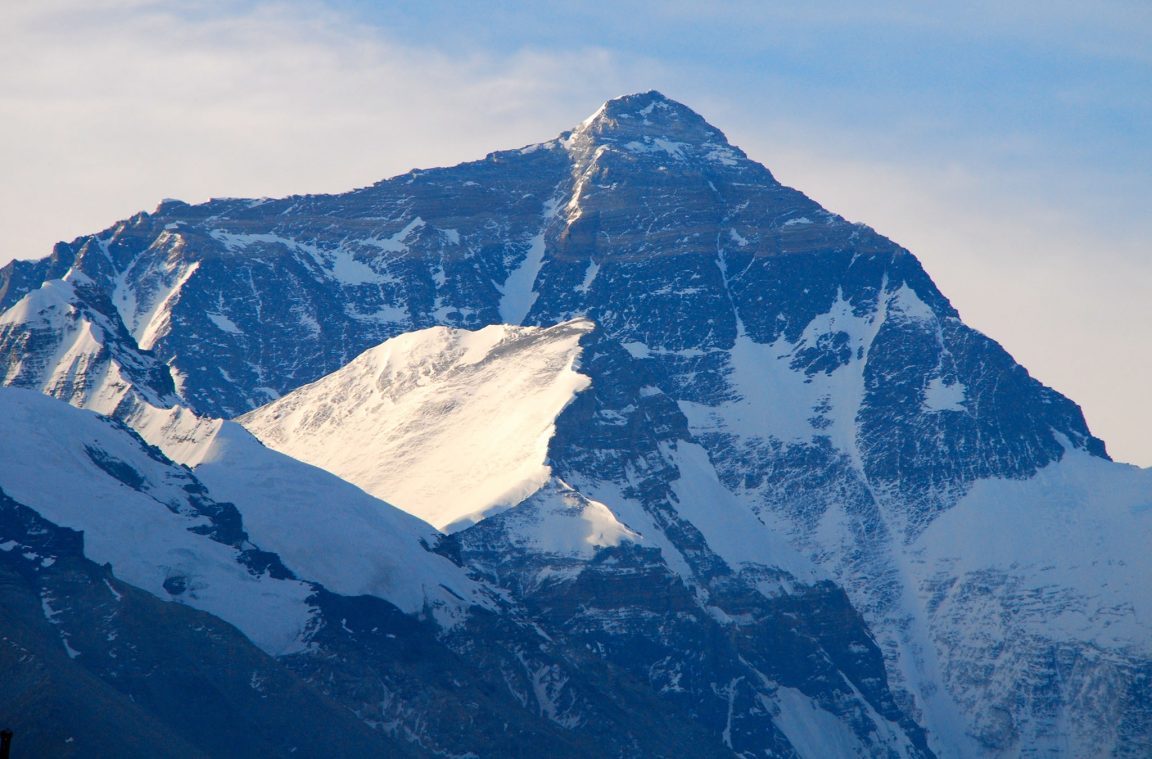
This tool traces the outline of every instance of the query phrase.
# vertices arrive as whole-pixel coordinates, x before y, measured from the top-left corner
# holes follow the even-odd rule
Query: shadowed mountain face
[[[848,222],[776,180],[692,110],[653,91],[611,100],[581,125],[551,141],[450,168],[414,172],[342,195],[164,204],[93,236],[58,245],[50,258],[0,269],[0,378],[135,423],[142,408],[182,404],[211,417],[249,413],[337,370],[390,337],[435,326],[473,330],[500,323],[548,327],[582,317],[596,325],[580,342],[579,371],[591,381],[555,418],[546,443],[544,486],[518,506],[451,535],[441,547],[485,582],[509,592],[564,651],[594,651],[596,664],[651,687],[728,752],[820,753],[797,737],[815,723],[797,704],[832,718],[847,750],[1006,756],[1046,751],[1139,755],[1152,745],[1148,700],[1138,697],[1151,660],[1141,540],[1152,532],[1140,504],[1152,500],[1148,477],[1110,462],[1074,403],[1036,381],[992,340],[967,327],[910,253],[863,225]],[[573,554],[524,537],[601,507],[637,538]],[[297,428],[293,454],[323,466],[332,452]],[[1103,570],[1083,571],[1072,554],[1083,548],[1095,562],[1115,561],[1110,592],[1097,593]],[[255,412],[262,440],[278,408],[311,408],[304,394]],[[413,373],[439,389],[447,363],[431,361]],[[395,423],[389,451],[403,451],[415,419]],[[563,726],[565,711],[553,692],[540,712]],[[370,481],[397,482],[388,455]],[[708,662],[684,655],[709,650]]]

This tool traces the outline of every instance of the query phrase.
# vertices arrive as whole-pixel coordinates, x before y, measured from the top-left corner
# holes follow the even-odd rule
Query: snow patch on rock
[[[534,554],[589,559],[601,548],[619,546],[622,542],[643,543],[645,539],[621,522],[605,504],[586,497],[561,480],[554,478],[532,496],[504,515],[503,524],[511,544]]]
[[[963,411],[967,392],[966,386],[961,382],[946,383],[943,378],[937,377],[929,381],[925,391],[924,408],[929,411]]]

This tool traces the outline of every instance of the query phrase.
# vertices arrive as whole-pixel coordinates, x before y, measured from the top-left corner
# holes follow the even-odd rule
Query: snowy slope
[[[467,577],[463,569],[430,550],[441,538],[430,525],[399,510],[327,472],[266,448],[236,423],[224,422],[194,472],[215,497],[235,503],[253,540],[276,553],[297,573],[343,595],[372,595],[389,601],[408,614],[432,609],[443,623],[458,620],[471,605],[493,605],[486,591]]]
[[[554,478],[530,497],[507,512],[503,521],[508,538],[516,549],[530,554],[561,558],[592,559],[600,548],[618,546],[624,542],[643,544],[644,538],[620,522],[609,507],[602,503],[588,499],[561,480]]]
[[[28,387],[86,409],[117,417],[179,464],[196,466],[211,457],[203,475],[213,481],[213,499],[236,504],[254,542],[287,558],[293,570],[337,593],[378,595],[411,613],[432,607],[454,617],[480,598],[473,584],[452,563],[428,550],[439,538],[432,528],[326,473],[266,449],[238,428],[222,430],[223,421],[198,415],[176,403],[168,368],[143,351],[120,320],[121,313],[95,290],[87,276],[72,269],[64,277],[26,295],[0,316],[0,339],[10,357],[3,384]],[[141,336],[153,339],[166,316],[131,316]],[[175,281],[153,293],[150,309],[158,314],[185,277],[173,275]],[[121,286],[114,298],[124,301],[126,290]],[[145,300],[135,299],[132,307],[145,307]],[[329,547],[321,548],[317,539],[324,538]]]
[[[1145,733],[1152,715],[1137,716],[1152,648],[1152,494],[1152,470],[1114,464],[1073,451],[1028,480],[983,480],[908,547],[906,569],[915,600],[910,603],[928,625],[920,645],[940,651],[939,675],[971,721],[967,731],[995,754],[1013,755],[1019,750],[1070,756],[1140,756],[1149,748]],[[1019,714],[1016,698],[1022,683],[1036,707],[1027,717]],[[1114,714],[1131,713],[1126,729],[1115,727]],[[1066,702],[1077,716],[1070,720],[1053,706]],[[1004,714],[1017,713],[1015,722],[1005,725]]]
[[[579,338],[595,327],[585,319],[549,327],[531,328],[497,325],[475,332],[438,328],[403,335],[363,354],[346,367],[237,420],[269,446],[339,475],[415,515],[450,529],[462,529],[483,517],[515,505],[544,488],[547,497],[531,499],[507,524],[521,524],[524,532],[514,539],[519,547],[551,554],[562,545],[613,545],[623,536],[654,541],[689,583],[693,575],[650,514],[616,484],[588,481],[575,491],[564,481],[549,481],[551,470],[547,458],[557,416],[589,382],[573,368],[580,354]],[[681,515],[699,530],[709,547],[733,567],[769,563],[811,583],[820,578],[815,569],[723,488],[703,448],[686,442],[663,451],[679,475],[671,485]],[[571,499],[586,506],[579,512],[557,506]],[[560,517],[578,513],[589,529]]]
[[[119,577],[163,599],[187,603],[233,624],[265,651],[278,655],[301,649],[314,612],[309,600],[315,589],[309,584],[257,569],[244,554],[252,547],[227,520],[227,509],[205,497],[202,486],[186,471],[147,449],[140,440],[112,421],[27,390],[0,389],[0,415],[6,426],[0,441],[0,487],[12,498],[36,510],[41,516],[59,525],[84,532],[86,556],[99,563],[110,563]]]
[[[545,329],[499,325],[472,332],[441,327],[402,335],[366,352],[342,369],[275,402],[241,417],[239,421],[264,443],[284,453],[323,468],[442,529],[458,529],[521,501],[544,485],[551,472],[545,460],[556,417],[588,381],[575,370],[580,338],[594,327],[584,319]]]
[[[179,403],[170,368],[145,351],[131,335],[110,299],[83,273],[71,268],[61,279],[53,280],[24,296],[0,316],[0,352],[10,356],[0,378],[0,386],[31,388],[75,406],[120,419],[135,430],[151,444],[161,447],[165,454],[181,463],[194,464],[204,453],[203,447],[219,426],[219,420],[198,415]]]
[[[280,662],[260,650],[232,625],[192,607],[159,599],[117,577],[110,564],[100,565],[84,557],[85,535],[47,521],[0,489],[0,669],[5,673],[0,705],[5,727],[15,732],[14,757],[176,757],[327,756],[410,756],[404,747],[367,727],[348,710],[307,685]]]
[[[236,424],[217,422],[206,439],[196,441],[206,452],[193,474],[158,455],[116,423],[27,391],[6,389],[0,392],[0,417],[6,420],[6,434],[0,444],[0,489],[59,525],[86,531],[87,555],[98,563],[111,562],[120,577],[164,599],[184,601],[233,623],[265,650],[281,655],[301,644],[313,612],[310,601],[317,581],[331,591],[349,596],[374,595],[409,613],[433,612],[443,624],[456,624],[473,604],[492,606],[491,596],[448,559],[430,551],[440,538],[435,529],[326,472],[267,449]],[[294,574],[308,582],[278,578],[253,570],[242,554],[254,545],[277,554]],[[236,508],[247,538],[237,542],[231,527],[230,544],[203,534],[213,523],[208,515],[222,510]],[[46,482],[49,470],[66,474],[57,481]]]

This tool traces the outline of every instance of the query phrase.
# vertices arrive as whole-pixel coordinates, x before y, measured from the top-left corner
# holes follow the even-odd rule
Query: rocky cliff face
[[[597,325],[581,342],[579,370],[591,383],[560,412],[546,446],[547,484],[523,504],[450,536],[441,549],[523,604],[564,651],[586,650],[607,678],[587,687],[622,694],[634,686],[692,723],[717,751],[820,753],[797,737],[816,723],[857,751],[937,752],[949,756],[1142,755],[1152,748],[1148,701],[1142,695],[1150,661],[1147,545],[1152,484],[1146,472],[1111,464],[1075,404],[1037,382],[993,341],[967,327],[910,253],[868,228],[848,222],[777,181],[690,109],[652,92],[612,100],[581,125],[552,141],[446,169],[416,171],[343,195],[165,204],[92,236],[59,246],[48,260],[12,263],[0,272],[0,361],[6,384],[30,387],[145,427],[139,407],[183,405],[214,418],[246,413],[329,374],[387,338],[432,326],[473,329],[501,323],[550,326],[581,317]],[[534,539],[540,524],[583,525],[601,506],[632,538],[575,555]],[[539,696],[561,677],[537,668],[531,680],[541,715],[563,728],[566,702]],[[706,647],[715,657],[705,663],[683,655]]]
[[[917,757],[928,753],[922,730],[898,707],[887,683],[881,654],[846,597],[764,527],[723,489],[673,402],[654,387],[626,351],[596,334],[587,319],[545,328],[492,327],[476,332],[436,328],[406,334],[373,348],[341,370],[239,419],[270,445],[313,463],[329,465],[373,492],[455,531],[440,548],[485,580],[512,593],[557,649],[595,658],[659,693],[663,706],[710,735],[713,746],[743,755],[821,753],[802,728],[817,714],[832,731],[823,749],[863,755],[887,752]],[[541,670],[535,692],[549,718],[574,729],[586,723],[566,676],[551,667]],[[588,377],[572,372],[574,362],[602,383],[588,388]],[[474,524],[459,514],[487,515]],[[506,502],[508,492],[531,493]]]

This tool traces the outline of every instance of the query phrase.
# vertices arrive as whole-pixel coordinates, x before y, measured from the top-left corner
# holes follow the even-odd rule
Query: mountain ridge
[[[568,643],[603,652],[604,667],[647,666],[630,675],[666,687],[732,752],[794,749],[804,707],[786,707],[793,686],[839,725],[845,746],[871,751],[868,723],[908,754],[1014,756],[1063,747],[1134,756],[1152,743],[1147,706],[1136,695],[1150,657],[1138,643],[1147,598],[1134,582],[1144,564],[1128,540],[1117,543],[1121,603],[1092,600],[1093,573],[1072,572],[1069,531],[1079,523],[1090,546],[1115,540],[1108,523],[1069,517],[1101,510],[1134,536],[1149,534],[1140,504],[1146,483],[1112,464],[1075,403],[1037,382],[995,342],[967,326],[910,252],[863,225],[850,223],[776,180],[690,110],[652,92],[616,100],[558,139],[449,168],[415,171],[342,195],[169,204],[57,249],[51,259],[0,269],[0,307],[15,315],[0,325],[0,363],[5,383],[53,391],[55,373],[85,379],[79,363],[63,364],[35,346],[36,325],[11,307],[54,277],[80,281],[123,327],[107,330],[124,354],[167,368],[180,403],[208,417],[230,417],[276,402],[390,338],[435,326],[474,331],[510,320],[542,329],[580,317],[598,325],[581,339],[580,371],[592,382],[557,413],[545,460],[553,475],[539,495],[448,537],[441,548],[564,628]],[[578,526],[594,503],[642,538],[574,557],[530,537],[540,519]],[[940,541],[942,523],[970,536],[978,522],[1020,534],[1019,513],[1039,524],[1016,554],[1011,544],[966,560],[963,546]],[[723,630],[741,643],[707,668],[682,658],[706,630]],[[794,583],[772,540],[813,564],[830,585]],[[760,647],[772,638],[812,651],[812,670],[800,671]],[[666,626],[638,589],[668,600],[694,622]],[[548,713],[564,722],[568,704],[540,676]],[[826,636],[827,618],[861,619],[844,640]],[[1075,485],[1059,510],[1046,509],[1060,480]],[[49,337],[87,306],[69,301]],[[803,597],[814,600],[795,627],[786,622]],[[617,607],[589,604],[600,587]],[[1062,619],[1060,630],[1044,630],[1043,619]],[[678,123],[696,142],[674,139]],[[1078,604],[1093,612],[1071,623]],[[995,621],[999,646],[984,633]],[[654,134],[651,115],[668,119]]]

